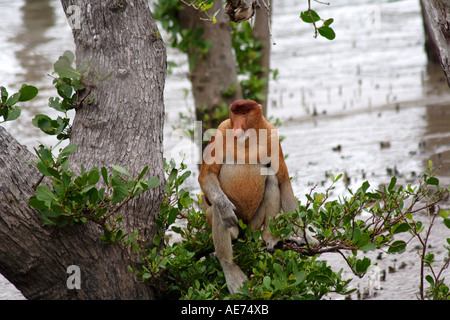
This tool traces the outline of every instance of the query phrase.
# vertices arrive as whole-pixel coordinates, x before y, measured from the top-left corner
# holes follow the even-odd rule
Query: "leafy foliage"
[[[183,299],[320,299],[332,292],[343,295],[351,293],[351,279],[343,279],[341,270],[337,272],[318,258],[324,253],[334,252],[341,255],[356,276],[363,277],[374,263],[363,253],[376,250],[384,250],[389,254],[402,254],[411,240],[396,239],[396,235],[409,233],[411,238],[419,239],[420,245],[419,255],[421,267],[419,296],[423,299],[450,299],[450,293],[442,272],[448,268],[450,262],[448,258],[439,266],[428,245],[428,239],[438,218],[450,230],[450,219],[448,211],[437,209],[438,214],[431,213],[431,209],[449,195],[450,187],[441,187],[432,163],[417,185],[400,186],[394,176],[389,184],[375,191],[371,190],[369,182],[364,182],[356,191],[348,190],[351,196],[329,199],[329,192],[342,176],[331,176],[332,185],[322,193],[311,191],[306,197],[306,202],[293,212],[279,214],[270,224],[270,232],[280,240],[279,246],[272,252],[268,252],[261,238],[261,231],[254,232],[240,221],[243,236],[234,243],[236,262],[250,278],[240,293],[230,297],[219,261],[213,253],[214,248],[210,229],[204,211],[197,209],[203,207],[202,196],[194,197],[182,187],[191,174],[183,163],[179,169],[173,161],[165,162],[166,178],[165,197],[155,221],[159,229],[150,246],[138,236],[138,230],[125,233],[119,209],[135,196],[160,185],[160,181],[156,177],[144,178],[149,167],[144,167],[136,179],[124,168],[112,165],[111,169],[94,167],[87,171],[82,167],[79,176],[70,170],[69,156],[76,151],[76,145],[69,145],[54,155],[54,150],[41,146],[35,151],[38,157],[36,165],[43,177],[36,183],[36,194],[30,198],[29,205],[36,209],[43,222],[54,227],[70,226],[76,223],[96,223],[104,229],[101,239],[105,244],[117,245],[126,253],[130,247],[139,257],[139,264],[129,255],[131,269],[139,278],[155,288],[162,296]],[[289,238],[302,236],[307,232],[314,233],[320,244],[315,247],[295,245]],[[37,90],[23,89],[22,99],[31,98]],[[422,221],[424,211],[428,213],[428,227]],[[177,241],[169,241],[169,232],[177,237]],[[450,252],[450,236],[444,249]]]
[[[248,21],[241,23],[236,23],[230,22],[232,46],[235,54],[239,81],[234,84],[229,88],[221,93],[223,97],[233,96],[239,86],[242,88],[243,98],[255,100],[261,102],[266,100],[265,91],[265,87],[269,81],[269,77],[262,77],[263,71],[261,60],[264,43],[255,39],[252,27]],[[217,12],[211,17],[207,15],[213,4],[213,0],[201,1],[160,0],[155,2],[154,16],[161,24],[164,29],[168,32],[169,36],[170,45],[184,53],[188,53],[189,63],[190,70],[197,63],[199,58],[206,55],[213,45],[212,40],[203,38],[204,28],[192,29],[182,29],[179,20],[178,15],[179,11],[184,10],[188,6],[192,7],[199,12],[199,19],[208,20],[212,23],[216,23],[215,18]],[[219,103],[211,110],[210,106],[202,106],[196,112],[197,118],[201,118],[205,129],[209,129],[213,124],[222,122],[229,114],[228,106],[223,103]],[[188,117],[180,113],[180,120],[183,124]],[[277,71],[273,70],[273,78],[276,78]]]
[[[262,65],[261,60],[263,52],[264,42],[256,40],[253,34],[253,29],[251,25],[248,21],[237,23],[230,22],[232,33],[231,37],[232,41],[232,46],[234,50],[237,64],[238,66],[238,74],[242,76],[240,82],[244,98],[259,101],[264,101],[266,98],[264,90],[266,85],[269,81],[269,78],[259,76],[265,71]],[[275,79],[277,74],[277,70],[271,70]]]
[[[36,194],[29,199],[29,205],[38,211],[38,215],[45,224],[57,227],[71,226],[75,223],[93,222],[103,227],[104,235],[100,238],[106,243],[114,243],[124,248],[130,244],[137,245],[137,232],[128,235],[123,231],[122,218],[118,212],[120,208],[133,198],[146,191],[160,185],[159,179],[155,177],[144,178],[149,166],[144,167],[136,179],[123,167],[112,165],[110,169],[93,167],[87,172],[82,164],[79,176],[69,169],[70,165],[69,158],[76,150],[76,145],[70,144],[57,153],[52,149],[41,145],[35,151],[37,156],[36,167],[43,176],[35,183]],[[46,115],[40,114],[34,117],[32,123],[46,134],[56,135],[59,142],[70,137],[70,121],[67,112],[81,106],[84,102],[91,103],[90,90],[94,82],[106,80],[109,76],[101,78],[89,64],[83,65],[76,69],[72,66],[74,62],[73,52],[65,51],[54,64],[54,72],[58,77],[54,79],[53,83],[58,92],[59,98],[50,98],[47,106],[64,113],[64,117],[58,117],[55,121]],[[1,86],[2,102],[0,110],[5,121],[15,120],[20,114],[20,108],[13,106],[17,103],[30,100],[37,95],[38,91],[34,86],[23,85],[19,92],[8,98],[8,94],[5,88]],[[87,81],[88,75],[92,80]]]
[[[21,108],[16,105],[20,102],[28,101],[34,98],[38,94],[38,90],[36,87],[24,84],[18,92],[8,96],[8,92],[5,87],[1,86],[0,89],[1,98],[0,100],[0,123],[16,120],[20,116],[21,112]]]
[[[440,183],[435,176],[436,172],[431,166],[417,186],[398,186],[394,177],[389,185],[379,190],[371,191],[369,183],[365,182],[354,192],[349,190],[351,196],[333,200],[328,200],[328,193],[342,176],[332,177],[332,185],[323,193],[309,193],[305,205],[300,203],[297,211],[278,215],[271,223],[269,231],[282,241],[273,253],[267,251],[261,237],[261,231],[254,232],[240,221],[240,226],[244,235],[234,243],[235,260],[250,278],[240,294],[229,296],[220,263],[213,253],[211,233],[204,212],[194,208],[194,199],[180,186],[191,174],[182,163],[180,169],[176,169],[172,160],[166,167],[166,199],[161,207],[158,225],[164,232],[159,236],[166,246],[160,252],[155,248],[146,253],[141,269],[134,269],[141,279],[173,298],[190,299],[319,299],[332,292],[346,296],[355,290],[350,288],[351,279],[342,279],[342,269],[338,273],[317,257],[324,253],[333,252],[341,255],[357,277],[363,277],[374,263],[368,258],[358,254],[382,249],[391,254],[402,254],[409,243],[395,238],[397,234],[408,232],[414,237],[423,230],[422,225],[414,217],[448,196],[449,188],[438,188],[438,192],[432,189]],[[448,287],[442,278],[442,271],[425,277],[430,284],[425,297],[432,298],[449,298]],[[317,247],[299,246],[288,239],[293,236],[300,237],[307,231],[314,232],[319,242]],[[163,236],[168,229],[178,235],[178,240],[171,241]],[[433,254],[427,253],[423,262],[430,266],[433,261]],[[450,228],[447,211],[442,211],[440,216],[444,218],[444,223]],[[198,205],[202,208],[202,198],[198,197]],[[184,228],[177,219],[185,222]],[[449,266],[447,260],[442,270]],[[344,250],[350,254],[344,255]]]
[[[57,77],[54,78],[53,83],[58,93],[59,97],[49,99],[48,106],[53,109],[64,114],[63,117],[59,116],[55,119],[51,119],[49,116],[41,114],[36,115],[32,121],[33,125],[49,135],[56,135],[57,139],[61,141],[69,138],[71,129],[70,124],[70,120],[68,114],[69,111],[81,107],[83,103],[90,104],[94,101],[90,98],[91,87],[97,82],[106,80],[111,74],[101,78],[87,62],[77,68],[73,67],[75,56],[71,51],[65,51],[54,64],[54,73]],[[92,80],[86,80],[89,74]]]
[[[159,186],[160,182],[157,177],[143,178],[148,169],[147,165],[135,179],[127,170],[119,166],[112,166],[112,173],[109,174],[107,168],[103,167],[100,169],[96,167],[87,172],[82,166],[80,176],[69,170],[69,156],[76,151],[76,145],[69,145],[60,151],[57,157],[53,156],[53,151],[42,146],[36,152],[38,156],[37,167],[42,174],[50,180],[49,186],[39,181],[36,187],[36,194],[30,198],[29,205],[38,210],[39,217],[48,225],[62,227],[76,223],[90,221],[100,225],[104,229],[104,234],[101,238],[104,242],[120,244],[126,235],[120,225],[122,218],[117,214],[118,210],[131,199],[145,191]]]
[[[314,37],[316,38],[318,34],[325,38],[329,40],[334,40],[336,36],[334,30],[330,26],[335,20],[331,18],[327,19],[321,19],[317,12],[311,9],[311,5],[310,0],[308,0],[308,10],[300,12],[300,19],[304,22],[312,24],[314,28]],[[322,22],[322,24],[319,28],[317,25],[318,22]],[[321,3],[325,4],[329,5],[329,3]]]
[[[152,15],[161,23],[163,28],[167,31],[170,36],[170,43],[173,48],[177,48],[184,53],[189,53],[189,66],[191,70],[193,68],[198,58],[207,54],[213,43],[202,36],[204,32],[204,28],[192,29],[182,29],[177,16],[179,11],[185,8],[181,1],[177,0],[159,0],[154,2],[155,8]],[[213,2],[211,1],[192,1],[193,4],[200,12],[205,14],[212,6]],[[215,17],[213,22],[215,24]]]
[[[320,18],[316,11],[315,11],[311,9],[306,10],[308,11],[304,11],[300,13],[300,19],[306,23],[310,23],[314,26],[315,32],[314,36],[317,37],[317,33],[326,38],[329,40],[333,40],[336,36],[334,31],[330,26],[334,21],[335,20],[331,18],[325,20]],[[317,27],[316,23],[322,21],[322,26],[318,27]]]
[[[30,198],[29,205],[36,209],[43,222],[54,227],[70,226],[76,223],[95,223],[101,225],[104,232],[101,240],[108,244],[118,245],[125,250],[130,246],[139,255],[140,263],[130,268],[137,276],[165,296],[184,299],[319,299],[332,292],[343,295],[351,294],[350,279],[343,279],[341,270],[337,272],[318,258],[324,253],[332,252],[340,254],[358,278],[364,276],[374,262],[357,254],[377,250],[385,250],[390,254],[403,254],[410,241],[396,239],[398,234],[408,234],[420,241],[420,297],[424,299],[450,299],[449,289],[442,274],[449,265],[449,258],[437,270],[437,262],[428,245],[428,238],[436,221],[440,220],[450,230],[449,211],[437,209],[438,214],[431,213],[431,209],[449,194],[450,188],[441,186],[431,162],[417,186],[400,186],[394,176],[388,185],[371,191],[369,182],[365,182],[355,191],[349,190],[350,196],[329,200],[329,192],[342,176],[331,177],[332,184],[324,193],[313,191],[306,195],[306,203],[299,203],[296,211],[279,214],[270,224],[270,230],[281,242],[274,252],[268,252],[261,238],[261,231],[254,232],[240,221],[243,236],[234,243],[236,262],[250,278],[239,294],[230,297],[219,261],[215,256],[210,229],[204,211],[197,209],[203,206],[201,196],[194,197],[182,186],[191,174],[183,163],[179,169],[174,162],[165,163],[166,176],[165,197],[155,221],[159,230],[152,240],[152,246],[143,245],[136,231],[126,234],[118,210],[132,198],[159,185],[160,181],[156,177],[144,178],[149,167],[144,167],[136,179],[126,169],[118,166],[84,169],[78,175],[70,170],[69,156],[76,151],[76,145],[68,145],[55,156],[53,150],[40,146],[36,151],[38,158],[36,165],[43,177],[36,184],[36,194]],[[68,138],[70,129],[67,113],[89,99],[90,84],[85,81],[89,68],[73,69],[73,54],[66,51],[54,65],[57,77],[54,83],[60,98],[50,99],[49,106],[64,113],[65,118],[59,117],[55,121],[44,115],[37,115],[32,122],[46,133],[55,135],[61,140]],[[33,98],[38,93],[35,87],[24,85],[19,92],[9,96],[5,88],[1,87],[0,117],[5,121],[15,120],[21,113],[16,104]],[[290,241],[290,237],[301,237],[308,232],[314,233],[320,243],[317,247],[299,246]],[[302,19],[314,24],[322,19],[310,10]],[[426,211],[428,219],[428,227],[423,224],[420,213]],[[179,240],[169,241],[168,232],[174,234]],[[444,248],[450,253],[450,236]],[[331,19],[323,21],[323,26],[330,27]],[[249,59],[246,68],[252,69],[253,60]],[[252,51],[243,49],[248,56]],[[351,255],[343,255],[344,250]]]

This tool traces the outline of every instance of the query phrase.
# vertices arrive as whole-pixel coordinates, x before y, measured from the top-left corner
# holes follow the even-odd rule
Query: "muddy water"
[[[423,50],[424,38],[418,0],[348,0],[334,1],[328,6],[312,2],[314,7],[323,18],[334,18],[333,26],[337,35],[334,41],[313,37],[312,27],[299,21],[298,12],[306,9],[306,0],[276,0],[272,27],[274,43],[271,64],[279,73],[278,79],[270,83],[269,115],[282,121],[280,132],[286,137],[283,146],[296,195],[300,198],[316,184],[318,190],[327,186],[330,173],[347,175],[350,188],[355,188],[367,179],[373,187],[388,182],[393,172],[404,182],[413,182],[424,169],[431,158],[436,165],[441,165],[440,179],[450,183],[450,91],[439,68],[427,66],[427,59]],[[25,105],[22,117],[13,123],[4,125],[20,142],[31,148],[39,143],[54,144],[54,140],[43,135],[28,124],[36,113],[47,112],[44,107],[49,97],[55,95],[49,75],[52,64],[65,49],[74,50],[71,33],[65,21],[59,0],[0,1],[2,20],[0,24],[0,83],[11,91],[18,90],[22,83],[33,84],[40,89],[39,99]],[[378,264],[371,276],[355,281],[354,285],[365,298],[378,299],[415,299],[418,285],[418,261],[413,244],[406,254],[392,256],[385,255],[369,257]],[[165,147],[166,158],[177,157],[179,143],[171,139],[172,125],[179,125],[178,112],[188,113],[193,104],[186,75],[187,66],[185,57],[169,48],[168,59],[179,64],[167,78],[165,97],[166,108]],[[431,241],[439,259],[443,258],[442,242],[450,235],[442,224],[437,224]],[[0,277],[0,299],[22,299],[20,293],[4,279]],[[338,270],[343,267],[346,275],[352,275],[338,256],[329,254],[322,257]],[[196,163],[189,163],[194,174],[188,184],[196,192]],[[334,194],[345,194],[346,186],[340,182]]]

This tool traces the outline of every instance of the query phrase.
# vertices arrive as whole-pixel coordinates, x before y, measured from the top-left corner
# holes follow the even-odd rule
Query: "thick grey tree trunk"
[[[77,144],[78,150],[71,160],[74,169],[84,163],[85,167],[121,165],[136,176],[145,165],[149,165],[149,174],[158,176],[163,181],[163,128],[164,110],[163,95],[166,67],[166,52],[146,0],[126,1],[115,1],[61,0],[64,10],[73,5],[80,9],[80,28],[73,30],[76,47],[77,62],[89,61],[100,75],[113,74],[107,81],[96,84],[92,90],[93,103],[77,110],[73,125],[71,143]],[[0,272],[29,299],[147,299],[155,297],[153,291],[137,281],[128,267],[129,262],[117,246],[104,244],[99,240],[102,230],[92,223],[78,224],[72,227],[59,228],[44,226],[33,209],[28,206],[27,201],[34,193],[33,186],[41,176],[36,168],[29,164],[36,158],[0,127]],[[155,231],[154,217],[157,213],[163,196],[163,186],[140,196],[122,210],[126,231],[139,230],[141,235],[147,239],[151,239]],[[73,264],[80,268],[81,289],[69,289],[66,282],[68,278],[67,268]]]
[[[165,47],[146,1],[98,1],[79,0],[75,1],[62,0],[63,7],[67,13],[69,5],[77,4],[82,10],[80,28],[72,28],[75,41],[77,65],[88,61],[101,77],[112,73],[112,77],[103,82],[95,82],[94,102],[77,110],[72,129],[71,142],[78,146],[77,152],[71,160],[77,165],[84,164],[85,167],[119,165],[125,168],[136,177],[145,166],[149,165],[148,175],[158,176],[163,182],[163,154],[164,90],[166,71],[166,54]],[[153,215],[158,211],[163,194],[163,187],[150,191],[129,205],[125,211],[124,219],[131,229],[140,228],[144,235],[154,233]]]
[[[425,48],[430,62],[440,63],[447,78],[447,81],[450,87],[450,2],[446,0],[420,0],[422,11],[425,33]]]

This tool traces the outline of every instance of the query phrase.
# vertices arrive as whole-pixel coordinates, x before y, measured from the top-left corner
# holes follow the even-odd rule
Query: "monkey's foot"
[[[279,240],[274,237],[274,236],[269,233],[264,234],[263,232],[263,238],[267,247],[267,249],[269,252],[273,252],[274,251],[276,246],[279,242]]]
[[[306,232],[306,241],[305,240],[305,238],[302,233],[300,236],[292,236],[287,240],[293,242],[300,246],[306,246],[306,242],[312,247],[316,247],[319,243],[319,241],[307,233]]]
[[[247,277],[242,271],[234,262],[229,263],[225,261],[222,265],[222,266],[227,284],[228,289],[232,295],[241,292],[239,289],[246,283],[248,279]]]

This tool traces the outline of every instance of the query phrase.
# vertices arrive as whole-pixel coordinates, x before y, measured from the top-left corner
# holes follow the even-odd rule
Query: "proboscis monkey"
[[[281,211],[288,212],[297,209],[297,201],[294,196],[276,128],[266,120],[262,114],[261,106],[253,100],[239,100],[230,105],[230,118],[222,122],[204,151],[201,171],[199,177],[199,182],[207,202],[210,206],[207,210],[207,219],[212,228],[212,233],[216,254],[219,259],[224,272],[229,291],[233,294],[247,281],[247,277],[233,260],[232,239],[236,239],[238,235],[238,218],[256,230],[263,226],[263,238],[269,250],[273,250],[278,241],[268,230],[269,220]],[[317,242],[307,234],[307,241],[313,245]],[[297,239],[299,243],[303,239]]]

